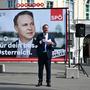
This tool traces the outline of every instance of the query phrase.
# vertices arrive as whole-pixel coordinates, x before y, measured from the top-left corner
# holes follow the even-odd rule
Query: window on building
[[[34,3],[34,0],[27,0],[27,3]]]
[[[65,0],[65,6],[66,4],[69,8],[70,14],[70,20],[73,20],[74,18],[74,0]]]
[[[70,3],[70,20],[73,20],[74,18],[74,3]]]
[[[89,13],[86,13],[86,19],[89,20]]]
[[[74,33],[70,33],[70,37],[68,34],[68,45],[71,47],[75,46],[74,45]]]
[[[8,0],[8,6],[9,8],[12,7],[12,1],[10,0]]]
[[[75,0],[66,0],[66,2],[73,2]]]
[[[69,0],[66,0],[66,2],[69,2]]]
[[[70,0],[70,2],[73,2],[75,0]]]
[[[89,12],[89,5],[86,5],[86,12]]]
[[[49,8],[53,8],[53,1],[47,1],[47,6],[45,7]]]
[[[86,5],[86,19],[89,20],[90,18],[90,0],[87,0]]]
[[[70,52],[70,59],[73,59],[73,52]]]
[[[15,4],[16,0],[8,0],[8,8],[15,8]]]

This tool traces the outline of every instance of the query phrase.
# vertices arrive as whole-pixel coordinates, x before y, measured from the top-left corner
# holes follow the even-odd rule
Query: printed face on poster
[[[56,58],[65,57],[66,51],[66,20],[66,9],[57,8],[49,9],[38,9],[32,8],[34,9],[19,9],[11,10],[7,9],[7,10],[4,9],[0,10],[0,58],[3,57],[12,57],[17,58],[22,54],[26,55],[26,53],[28,58],[35,57],[37,57],[36,50],[37,46],[35,44],[34,46],[33,40],[35,40],[37,34],[42,32],[42,27],[44,24],[48,24],[49,26],[49,33],[51,33],[55,38],[55,42],[56,40],[57,45],[52,53],[53,58]],[[33,16],[23,17],[25,15],[20,16],[18,20],[17,21],[16,26],[14,21],[15,16],[19,13],[23,11],[28,11],[32,12]],[[20,47],[22,47],[20,40],[24,42],[26,37],[26,42],[25,42],[24,47],[27,47],[27,52],[20,50]],[[29,40],[31,40],[31,42],[29,42],[26,46],[26,43]],[[29,28],[29,24],[30,26],[31,28]],[[30,31],[28,30],[30,29]],[[23,39],[20,39],[21,38]],[[32,38],[34,39],[31,39]]]

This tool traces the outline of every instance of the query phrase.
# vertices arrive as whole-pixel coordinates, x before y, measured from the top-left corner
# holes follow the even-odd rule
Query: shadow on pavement
[[[45,85],[42,85],[41,87],[36,87],[36,84],[6,83],[6,82],[0,82],[0,85],[5,85],[0,87],[0,90],[57,90],[50,87],[46,87],[46,88],[45,87],[42,87],[42,86],[45,86]],[[32,87],[26,87],[26,86],[32,86]],[[17,87],[17,85],[21,87]],[[9,86],[10,85],[10,86]],[[25,86],[25,87],[24,87]]]
[[[56,89],[44,88],[29,88],[17,87],[0,87],[0,90],[54,90]]]
[[[16,83],[12,83],[4,82],[0,82],[0,85],[26,85],[31,86],[35,86],[35,84],[28,84]]]
[[[36,74],[38,73],[28,72],[5,72],[3,73],[1,74]]]

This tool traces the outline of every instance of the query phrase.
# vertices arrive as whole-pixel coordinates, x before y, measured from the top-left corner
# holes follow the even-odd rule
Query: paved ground
[[[45,78],[45,70],[44,73],[44,79],[43,86],[39,87],[34,86],[36,85],[38,81],[37,72],[38,68],[37,70],[37,63],[10,63],[12,64],[8,63],[5,63],[5,71],[4,73],[0,73],[0,90],[90,90],[90,77],[86,77],[88,76],[84,75],[80,70],[80,77],[77,79],[66,79],[65,76],[65,64],[57,64],[53,63],[52,66],[52,80],[51,85],[52,83],[52,87],[46,87]],[[84,68],[89,75],[90,76],[90,66],[84,66]]]

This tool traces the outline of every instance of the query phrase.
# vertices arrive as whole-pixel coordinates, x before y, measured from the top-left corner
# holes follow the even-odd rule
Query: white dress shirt
[[[46,49],[48,37],[48,33],[47,33],[43,36],[45,36],[45,53],[47,50]]]

